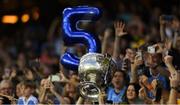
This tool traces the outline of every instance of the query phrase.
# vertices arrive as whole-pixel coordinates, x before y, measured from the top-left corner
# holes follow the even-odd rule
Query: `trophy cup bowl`
[[[82,97],[90,99],[92,101],[98,101],[98,97],[101,90],[103,88],[106,86],[110,79],[109,76],[110,72],[111,58],[105,55],[97,53],[89,53],[85,55],[80,59],[80,62],[78,70],[79,75],[80,79],[80,83],[79,90],[80,88],[80,93]]]

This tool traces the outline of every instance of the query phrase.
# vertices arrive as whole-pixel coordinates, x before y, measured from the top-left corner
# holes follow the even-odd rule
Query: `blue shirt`
[[[123,101],[123,97],[125,94],[126,88],[125,86],[122,90],[121,89],[119,93],[116,93],[114,89],[115,88],[109,87],[107,91],[107,99],[108,101],[112,101],[114,103],[121,103]]]
[[[162,88],[167,90],[168,88],[168,86],[167,81],[165,77],[159,74],[158,74],[156,77],[152,76],[148,78],[148,82],[150,83],[155,79],[156,79],[161,83],[162,87]],[[148,97],[152,99],[156,98],[155,97],[152,92],[148,91]]]
[[[17,105],[37,105],[38,103],[38,102],[37,98],[31,95],[26,101],[25,98],[26,97],[20,97],[17,102]]]
[[[53,100],[54,104],[55,105],[60,105],[60,101],[56,98]]]

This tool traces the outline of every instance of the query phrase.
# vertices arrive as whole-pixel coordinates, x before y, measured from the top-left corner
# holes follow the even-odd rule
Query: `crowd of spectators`
[[[160,7],[148,4],[150,2],[143,2],[143,0],[139,0],[139,2],[118,2],[113,4],[117,6],[107,9],[112,6],[103,5],[103,2],[96,2],[91,5],[102,9],[103,15],[98,21],[91,23],[80,23],[78,26],[98,36],[101,42],[101,53],[111,55],[116,64],[117,68],[112,76],[112,80],[107,87],[107,89],[99,94],[99,101],[95,104],[175,104],[180,104],[180,25],[180,4],[172,4],[169,7],[168,14],[164,13],[165,9],[159,5]],[[61,64],[59,59],[65,51],[69,51],[79,57],[83,56],[86,52],[86,46],[79,44],[70,47],[63,44],[62,35],[61,17],[55,17],[50,25],[48,32],[43,26],[35,24],[30,25],[15,33],[19,37],[0,37],[0,104],[23,104],[27,105],[46,104],[94,104],[88,99],[81,97],[78,87],[80,82],[78,75],[78,71],[65,69]],[[52,81],[52,76],[59,76],[60,80]],[[112,15],[109,10],[115,10]],[[21,37],[18,33],[24,34]]]

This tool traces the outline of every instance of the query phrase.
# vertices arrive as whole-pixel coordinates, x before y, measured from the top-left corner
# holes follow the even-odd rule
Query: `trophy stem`
[[[91,73],[88,75],[90,79],[90,82],[96,83],[96,74]]]

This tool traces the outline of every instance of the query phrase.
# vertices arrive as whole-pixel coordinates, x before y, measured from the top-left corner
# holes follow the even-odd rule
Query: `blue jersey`
[[[108,101],[112,101],[114,103],[119,103],[123,102],[123,99],[126,91],[126,87],[125,86],[122,90],[121,89],[119,93],[116,93],[114,89],[115,88],[109,87],[107,91],[107,99]]]
[[[25,98],[26,97],[20,97],[17,102],[17,105],[37,105],[38,103],[38,102],[37,98],[31,95],[26,101]]]
[[[150,83],[155,79],[157,79],[161,84],[163,89],[167,90],[168,89],[168,85],[167,81],[165,77],[159,74],[157,77],[154,77],[152,76],[148,78],[148,82]],[[148,97],[152,99],[156,98],[155,97],[152,92],[148,91]]]

